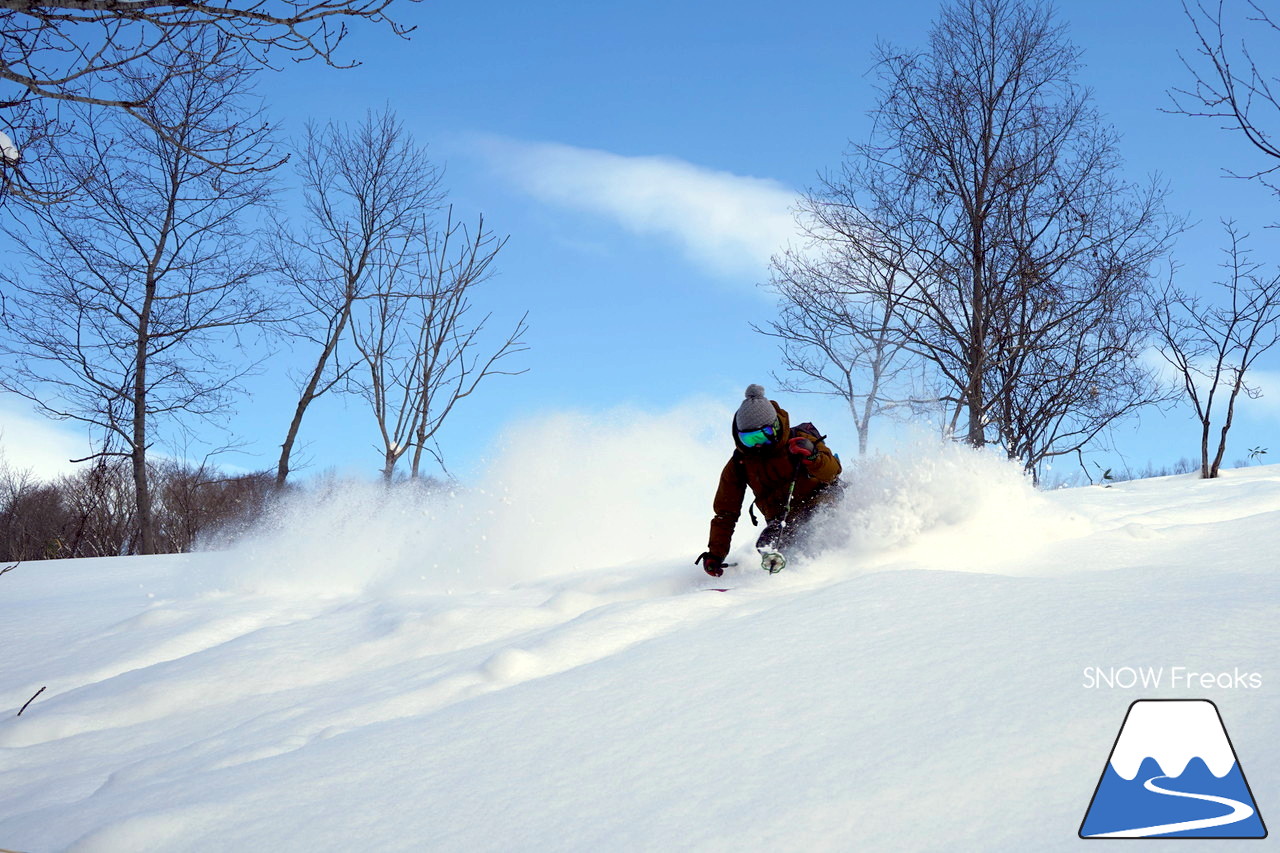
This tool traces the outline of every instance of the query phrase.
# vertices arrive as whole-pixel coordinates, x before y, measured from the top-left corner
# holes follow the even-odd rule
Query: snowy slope
[[[1264,819],[1280,819],[1280,668],[1280,466],[1228,472],[1215,483],[1180,477],[1038,494],[1003,462],[957,449],[925,449],[860,465],[822,551],[774,578],[742,567],[716,593],[690,562],[704,541],[709,491],[721,460],[714,437],[694,436],[673,448],[644,450],[626,471],[500,459],[501,488],[407,502],[349,488],[283,519],[280,528],[230,553],[28,564],[1,578],[0,707],[18,709],[42,684],[49,687],[22,716],[0,719],[0,848],[24,851],[269,850],[1055,850],[1084,844],[1075,836],[1129,703],[1138,698],[1212,698],[1218,705]],[[1087,688],[1083,671],[1092,666],[1260,672],[1260,688]]]

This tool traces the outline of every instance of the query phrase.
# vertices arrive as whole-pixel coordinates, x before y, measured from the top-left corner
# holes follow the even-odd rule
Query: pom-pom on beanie
[[[760,429],[773,424],[779,418],[773,405],[765,396],[765,390],[761,385],[752,384],[747,387],[745,394],[745,399],[736,412],[734,421],[736,429],[743,432]]]

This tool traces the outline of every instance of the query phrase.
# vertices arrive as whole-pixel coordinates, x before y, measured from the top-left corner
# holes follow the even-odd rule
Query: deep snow
[[[24,851],[411,850],[1054,850],[1085,844],[1075,836],[1130,702],[1140,698],[1210,698],[1217,703],[1265,821],[1280,813],[1276,644],[1280,637],[1280,466],[1229,471],[1217,482],[1178,477],[1040,494],[1003,461],[957,448],[926,447],[848,467],[852,486],[818,552],[771,578],[744,564],[714,585],[690,562],[702,548],[724,442],[714,433],[652,438],[625,416],[562,451],[499,457],[487,488],[407,498],[373,488],[339,487],[323,501],[293,508],[270,530],[230,551],[181,556],[27,563],[0,579],[0,707],[11,708],[0,721],[0,848]],[[1152,689],[1087,686],[1085,668],[1164,667],[1166,683]],[[1170,668],[1261,674],[1260,688],[1167,686]],[[579,426],[572,421],[542,425],[549,437]],[[15,711],[43,684],[48,688],[19,719]]]

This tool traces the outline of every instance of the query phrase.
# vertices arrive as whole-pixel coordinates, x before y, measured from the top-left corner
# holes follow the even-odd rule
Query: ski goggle
[[[738,432],[738,438],[745,447],[752,448],[766,446],[772,444],[777,436],[778,430],[775,425],[771,425],[755,430]]]

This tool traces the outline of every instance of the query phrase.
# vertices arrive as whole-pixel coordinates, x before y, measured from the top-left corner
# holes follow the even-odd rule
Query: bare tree
[[[879,415],[912,407],[921,401],[913,400],[902,382],[915,367],[903,347],[904,341],[895,319],[904,282],[897,266],[868,255],[863,243],[825,242],[810,229],[814,244],[805,250],[792,250],[772,260],[770,289],[779,297],[780,315],[766,327],[752,326],[756,331],[778,339],[785,369],[795,378],[775,377],[783,389],[799,393],[818,393],[842,399],[848,408],[858,437],[860,456],[867,453],[872,418]]]
[[[1029,0],[961,0],[944,8],[933,27],[928,51],[912,54],[882,44],[878,49],[879,97],[873,141],[854,146],[839,175],[828,178],[804,203],[822,239],[898,272],[891,295],[871,277],[851,277],[850,299],[893,306],[894,332],[909,352],[926,361],[943,386],[942,401],[967,419],[963,439],[977,448],[995,439],[1031,470],[1047,455],[1068,452],[1145,399],[1132,379],[1138,352],[1131,339],[1132,312],[1122,310],[1148,288],[1150,266],[1165,250],[1176,225],[1163,215],[1159,187],[1138,188],[1120,180],[1115,133],[1100,122],[1087,94],[1073,80],[1080,58],[1046,4]],[[1118,397],[1088,413],[1080,404],[1094,389],[1114,391]],[[1108,345],[1108,357],[1059,350],[1079,343]],[[1061,431],[1052,425],[1086,415],[1090,423]],[[1086,378],[1086,370],[1117,371],[1124,375]]]
[[[0,560],[38,560],[87,556],[116,556],[137,550],[139,531],[137,526],[130,465],[122,458],[99,458],[72,474],[41,482],[28,471],[15,471],[0,458]],[[150,464],[149,478],[153,488],[157,553],[187,552],[214,532],[226,539],[264,516],[273,493],[273,476],[267,472],[228,476],[205,461],[197,466],[164,458]]]
[[[229,532],[227,528],[241,527],[264,516],[273,493],[274,474],[263,472],[231,476],[214,467],[206,460],[196,466],[165,459],[155,466],[154,474],[158,487],[157,536],[163,553],[189,552],[205,537],[216,531]]]
[[[1247,374],[1261,356],[1280,342],[1280,274],[1261,275],[1262,264],[1251,261],[1243,245],[1248,236],[1239,234],[1233,222],[1224,223],[1229,239],[1224,281],[1218,282],[1222,299],[1210,300],[1184,292],[1171,284],[1150,304],[1161,355],[1175,369],[1183,396],[1195,411],[1201,430],[1201,476],[1206,479],[1218,477],[1239,396],[1261,397],[1261,389],[1247,382]],[[1225,410],[1215,453],[1210,457],[1212,422],[1218,415],[1225,396]]]
[[[290,472],[293,453],[305,414],[313,402],[343,382],[356,362],[341,364],[339,350],[356,304],[374,292],[373,280],[410,238],[422,218],[439,208],[442,198],[439,171],[390,110],[370,114],[355,128],[309,125],[297,158],[307,215],[305,228],[298,234],[286,226],[277,227],[276,256],[287,283],[303,313],[300,334],[316,347],[315,361],[300,380],[298,401],[284,439],[276,473],[277,488],[283,488]]]
[[[135,126],[119,114],[97,117],[58,155],[67,174],[76,175],[85,190],[63,206],[35,209],[37,231],[9,230],[28,259],[27,269],[3,278],[12,298],[4,322],[9,337],[0,346],[6,357],[0,387],[29,399],[48,417],[82,421],[98,431],[102,449],[97,455],[131,459],[141,553],[152,553],[155,546],[147,463],[149,448],[170,429],[184,429],[192,417],[214,420],[224,417],[229,396],[252,365],[235,363],[220,346],[235,345],[243,331],[273,319],[275,307],[254,285],[265,269],[244,220],[269,199],[270,184],[259,172],[232,174],[189,152],[209,144],[207,116],[242,128],[235,138],[218,135],[229,159],[255,158],[270,145],[266,130],[242,104],[248,77],[242,70],[213,84],[208,79],[180,75],[144,102],[155,123],[178,129],[181,145],[158,133],[135,134]],[[137,91],[138,81],[127,81],[126,94]]]
[[[73,474],[60,477],[54,484],[68,515],[63,533],[45,554],[46,558],[117,556],[135,553],[139,550],[141,529],[138,518],[134,483],[129,458],[98,457]]]
[[[421,220],[420,229],[382,268],[381,287],[366,304],[364,315],[353,327],[353,337],[368,374],[357,386],[370,405],[380,432],[384,479],[389,481],[400,458],[412,448],[411,477],[421,477],[424,454],[432,456],[443,469],[445,463],[436,438],[442,425],[460,401],[471,395],[486,377],[524,373],[501,369],[504,359],[528,349],[522,338],[527,330],[524,316],[498,347],[484,350],[482,334],[491,314],[471,323],[473,290],[491,276],[493,263],[507,240],[486,229],[482,216],[473,231],[454,221],[451,207],[439,232],[432,231],[427,220]]]
[[[156,102],[183,77],[188,88],[215,85],[231,71],[270,66],[281,56],[298,61],[314,59],[336,66],[350,66],[336,57],[350,21],[361,19],[387,24],[402,37],[411,31],[388,18],[389,0],[231,0],[215,3],[181,0],[58,0],[36,3],[25,0],[0,0],[0,131],[6,132],[23,155],[21,161],[0,157],[0,186],[42,191],[41,181],[24,173],[23,164],[38,164],[53,151],[48,143],[70,130],[57,110],[59,104],[72,103],[115,111],[131,117],[156,135],[196,156],[238,170],[246,166],[235,159],[218,159],[242,152],[221,144],[202,149],[206,140],[184,132]],[[204,130],[235,136],[235,127],[210,123]],[[120,79],[147,81],[146,85],[121,91]]]
[[[360,360],[354,366],[363,366],[363,374],[350,377],[349,387],[365,398],[375,419],[380,437],[379,451],[383,458],[382,477],[387,481],[392,480],[397,462],[409,448],[416,422],[416,408],[414,404],[416,341],[410,308],[411,296],[418,288],[416,248],[411,248],[416,236],[406,236],[397,247],[383,247],[373,265],[370,279],[374,281],[371,294],[352,315],[351,340]]]
[[[40,482],[29,470],[15,470],[0,456],[0,561],[44,559],[56,550],[67,526],[68,515],[63,505],[59,490],[49,484]]]
[[[992,305],[987,398],[993,401],[992,421],[1002,445],[1038,482],[1042,463],[1065,454],[1077,454],[1114,423],[1138,409],[1165,399],[1155,375],[1140,358],[1148,339],[1149,322],[1143,310],[1154,261],[1165,252],[1173,229],[1181,226],[1161,217],[1161,193],[1155,186],[1133,194],[1109,175],[1091,174],[1085,169],[1065,169],[1054,177],[1083,192],[1065,205],[1044,198],[1034,179],[1018,187],[1004,213],[1003,237],[1007,242],[1006,276],[999,300]]]
[[[1194,58],[1182,57],[1183,63],[1194,79],[1190,88],[1176,88],[1170,91],[1174,112],[1223,120],[1227,128],[1240,131],[1252,147],[1271,160],[1274,165],[1247,172],[1228,170],[1233,176],[1259,179],[1279,193],[1280,187],[1271,178],[1280,170],[1280,80],[1280,61],[1271,69],[1259,65],[1248,41],[1242,36],[1237,40],[1227,34],[1237,26],[1253,25],[1264,39],[1272,39],[1271,47],[1260,54],[1275,58],[1280,44],[1280,18],[1255,0],[1232,3],[1234,22],[1226,15],[1226,1],[1183,0],[1183,10],[1193,27],[1197,43]]]
[[[492,263],[508,238],[498,238],[486,228],[481,216],[473,232],[453,221],[451,209],[442,231],[433,238],[426,254],[428,269],[427,287],[418,297],[418,352],[415,358],[417,420],[411,473],[414,478],[420,477],[424,453],[430,453],[441,468],[445,464],[435,441],[439,430],[458,402],[471,395],[486,377],[497,375],[519,375],[527,370],[499,370],[500,361],[529,349],[523,338],[527,330],[527,312],[523,314],[507,337],[495,348],[482,349],[482,333],[492,314],[471,322],[471,297],[476,286],[490,278]]]

